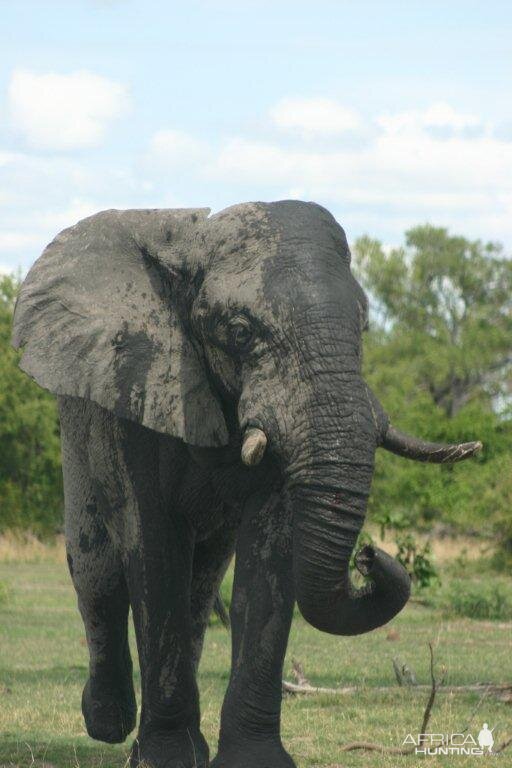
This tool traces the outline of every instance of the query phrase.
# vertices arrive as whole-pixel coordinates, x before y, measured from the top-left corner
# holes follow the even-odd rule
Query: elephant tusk
[[[265,434],[261,429],[254,427],[246,429],[241,452],[241,457],[244,464],[248,466],[254,466],[259,464],[265,452],[267,444],[267,438]]]
[[[482,449],[482,443],[478,441],[456,444],[431,443],[408,435],[389,425],[389,426],[380,446],[395,454],[418,461],[437,463],[454,463],[472,457]]]

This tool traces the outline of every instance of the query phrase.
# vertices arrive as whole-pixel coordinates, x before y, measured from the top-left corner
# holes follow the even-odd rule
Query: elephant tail
[[[226,629],[230,629],[230,621],[229,614],[224,603],[222,597],[218,591],[214,603],[213,610],[223,625]]]

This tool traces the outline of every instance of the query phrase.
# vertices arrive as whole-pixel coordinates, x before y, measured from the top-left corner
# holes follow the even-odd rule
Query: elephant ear
[[[19,366],[42,386],[55,394],[73,396],[91,400],[119,416],[134,421],[159,432],[181,438],[191,444],[211,447],[226,444],[228,436],[220,404],[210,388],[201,354],[194,345],[184,327],[183,307],[187,286],[182,279],[183,254],[196,253],[200,229],[209,212],[208,208],[175,210],[105,211],[82,221],[58,235],[31,269],[21,289],[14,316],[13,345],[25,349]]]

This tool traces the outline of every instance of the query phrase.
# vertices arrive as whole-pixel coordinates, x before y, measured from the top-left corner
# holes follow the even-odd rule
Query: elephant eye
[[[229,323],[229,339],[232,346],[240,350],[248,346],[253,337],[253,330],[248,321],[244,318],[236,318]]]

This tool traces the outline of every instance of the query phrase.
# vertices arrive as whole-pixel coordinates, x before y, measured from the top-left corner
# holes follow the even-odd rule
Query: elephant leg
[[[231,609],[232,637],[232,666],[230,680],[222,710],[218,753],[212,764],[212,768],[293,768],[294,762],[282,746],[280,735],[280,718],[282,691],[282,671],[292,617],[294,600],[291,527],[279,495],[273,494],[265,500],[253,497],[246,506],[237,538],[234,588]]]
[[[191,649],[190,588],[194,545],[194,531],[186,516],[178,514],[172,501],[178,491],[176,481],[170,482],[168,475],[174,471],[179,478],[182,473],[179,443],[130,422],[102,417],[97,425],[98,434],[93,465],[101,486],[106,525],[122,557],[136,634],[141,674],[142,702],[138,736],[132,748],[131,767],[143,765],[147,768],[204,768],[208,765],[208,748],[199,728],[199,700]]]
[[[200,731],[199,699],[192,653],[190,605],[190,584],[193,548],[193,538],[185,523],[171,519],[165,520],[155,515],[155,528],[141,524],[137,552],[132,551],[127,563],[127,577],[138,645],[142,684],[142,706],[138,737],[134,745],[131,762],[132,767],[142,764],[147,768],[204,768],[208,765],[208,747]]]
[[[235,524],[226,524],[221,527],[205,540],[197,542],[194,551],[191,593],[192,640],[193,663],[197,672],[201,656],[205,633],[217,594],[234,552],[236,529]]]
[[[65,524],[68,565],[78,598],[78,603],[85,629],[90,657],[89,676],[82,695],[82,709],[87,731],[92,738],[110,743],[122,742],[135,727],[137,710],[132,678],[132,664],[128,640],[127,624],[129,608],[128,593],[119,556],[115,551],[98,511],[84,451],[84,442],[80,438],[80,425],[76,425],[78,435],[69,429],[69,423],[62,419],[62,445],[65,500]]]

